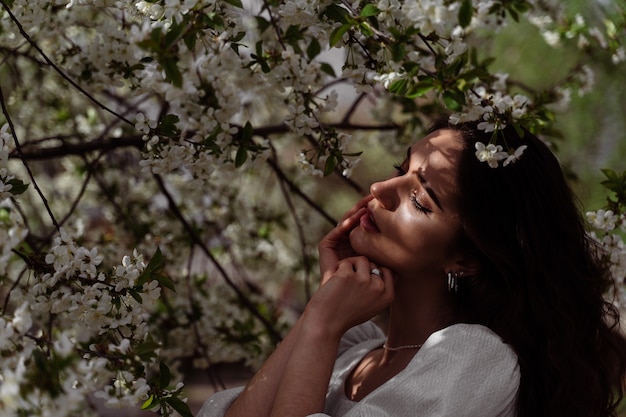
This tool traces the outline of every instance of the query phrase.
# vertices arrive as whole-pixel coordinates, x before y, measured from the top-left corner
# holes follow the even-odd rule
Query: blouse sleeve
[[[341,339],[338,351],[338,356],[343,355],[348,350],[354,346],[370,340],[383,339],[385,336],[381,329],[377,325],[370,321],[369,321],[353,327],[346,332]]]
[[[218,392],[214,394],[206,400],[196,417],[223,417],[227,410],[234,401],[243,391],[244,387],[238,387]],[[342,337],[338,351],[339,356],[355,345],[367,340],[384,337],[383,333],[378,326],[371,322],[367,322],[349,329]],[[307,417],[326,417],[327,414],[317,413]]]
[[[199,411],[196,417],[223,417],[227,410],[234,401],[241,393],[245,387],[237,387],[221,391],[214,394],[205,401],[202,407]]]

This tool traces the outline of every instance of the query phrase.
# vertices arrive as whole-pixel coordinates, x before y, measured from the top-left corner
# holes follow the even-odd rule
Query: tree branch
[[[10,129],[16,148],[16,150],[26,169],[30,178],[34,188],[41,198],[55,228],[60,232],[60,227],[56,220],[55,216],[52,212],[47,200],[39,187],[29,166],[24,158],[23,159],[21,145],[16,135],[13,122],[7,109],[2,87],[0,85],[0,103],[1,107]]]
[[[300,244],[301,254],[304,265],[305,276],[304,280],[305,296],[308,301],[311,297],[311,293],[310,270],[311,269],[310,260],[306,250],[307,245],[305,237],[305,233],[301,222],[297,215],[297,211],[294,205],[287,189],[286,176],[281,177],[278,172],[282,173],[282,171],[278,165],[275,148],[270,144],[273,157],[273,167],[278,178],[281,191],[284,199],[292,215],[297,231]],[[291,182],[289,186],[293,185]]]
[[[74,144],[66,143],[56,146],[39,148],[35,146],[50,140],[62,140],[72,137],[72,135],[64,135],[66,136],[51,137],[29,142],[25,144],[21,155],[13,153],[9,156],[13,158],[19,157],[28,160],[44,160],[58,158],[73,155],[81,156],[92,152],[106,150],[111,150],[119,148],[132,147],[142,150],[144,146],[144,142],[141,135],[132,135],[115,138],[105,138]],[[371,125],[354,124],[345,119],[339,123],[323,124],[324,128],[351,131],[382,131],[397,130],[401,127],[395,124]],[[268,137],[275,134],[287,133],[291,131],[288,126],[284,124],[280,124],[255,128],[252,135],[264,137]],[[195,132],[188,132],[188,136],[193,136]]]
[[[229,287],[233,290],[240,301],[245,308],[262,323],[275,343],[283,339],[282,337],[269,321],[264,317],[242,291],[234,282],[224,268],[214,256],[189,223],[179,209],[176,203],[169,192],[168,192],[162,179],[158,174],[154,174],[153,176],[159,188],[168,201],[170,210],[177,217],[192,240],[204,253],[218,270]]]
[[[19,21],[12,12],[10,8],[4,0],[0,0],[0,3],[7,12],[10,18],[17,27],[20,33],[34,49],[36,49],[46,62],[63,78],[95,104],[99,107],[134,127],[134,123],[131,122],[123,116],[117,113],[99,101],[73,80],[60,69],[43,51],[32,39],[26,32]]]

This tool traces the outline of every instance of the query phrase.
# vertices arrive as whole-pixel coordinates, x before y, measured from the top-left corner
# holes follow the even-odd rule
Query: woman
[[[626,372],[626,344],[617,332],[618,312],[602,296],[610,280],[584,230],[582,219],[556,159],[542,142],[528,132],[521,139],[513,128],[505,128],[497,137],[509,147],[528,146],[519,161],[494,169],[474,156],[476,141],[487,143],[492,137],[471,123],[455,125],[440,121],[426,137],[409,148],[405,161],[396,167],[399,175],[371,185],[371,195],[357,203],[319,244],[322,283],[292,330],[244,389],[224,391],[208,399],[200,413],[201,417],[270,416],[274,417],[321,416],[345,417],[424,416],[612,416],[623,393],[623,379]],[[387,308],[389,312],[386,335],[368,320]]]

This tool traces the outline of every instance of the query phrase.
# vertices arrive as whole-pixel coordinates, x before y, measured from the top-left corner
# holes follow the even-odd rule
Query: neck
[[[439,286],[428,287],[427,281],[415,282],[418,280],[404,280],[399,279],[396,286],[394,300],[390,307],[387,334],[387,346],[393,347],[423,344],[432,333],[457,322],[454,312],[452,296]],[[410,285],[402,284],[407,281]],[[417,349],[411,350],[414,354]]]

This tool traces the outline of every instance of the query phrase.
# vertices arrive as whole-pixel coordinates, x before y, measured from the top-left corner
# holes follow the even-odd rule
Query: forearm
[[[266,417],[270,415],[283,373],[285,372],[285,367],[294,347],[302,325],[302,319],[299,319],[289,333],[249,382],[239,397],[235,400],[223,417],[248,417],[252,415],[262,417]]]
[[[334,365],[341,335],[329,331],[326,326],[312,324],[305,321],[298,334],[298,338],[290,356],[281,381],[271,414],[272,417],[303,417],[314,413],[323,412],[327,389]]]

